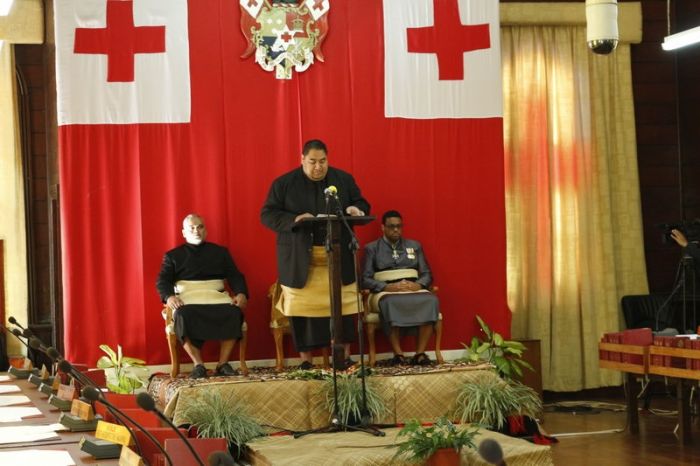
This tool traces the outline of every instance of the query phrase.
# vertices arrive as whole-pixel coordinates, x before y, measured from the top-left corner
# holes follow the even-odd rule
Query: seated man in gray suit
[[[417,365],[428,365],[432,362],[424,352],[439,316],[439,303],[437,297],[428,290],[432,282],[432,276],[421,245],[418,241],[402,238],[403,222],[399,211],[389,210],[382,217],[382,227],[383,236],[365,247],[365,262],[363,274],[363,287],[371,291],[369,302],[370,310],[380,311],[383,330],[390,338],[394,356],[391,361],[392,366],[406,363],[400,343],[401,329],[417,328],[418,336],[415,355],[410,362]]]

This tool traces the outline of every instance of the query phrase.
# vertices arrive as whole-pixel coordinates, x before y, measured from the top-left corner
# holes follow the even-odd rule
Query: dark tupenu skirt
[[[239,307],[227,304],[188,304],[180,307],[175,314],[174,325],[176,335],[181,342],[186,338],[190,340],[195,347],[200,348],[206,340],[239,340],[242,336],[242,325],[244,321],[244,315]]]
[[[303,352],[310,351],[314,349],[326,347],[330,346],[330,317],[321,317],[317,318],[307,317],[289,317],[290,326],[294,344],[296,351]],[[342,317],[343,338],[345,343],[354,342],[356,339],[355,315],[347,315]]]

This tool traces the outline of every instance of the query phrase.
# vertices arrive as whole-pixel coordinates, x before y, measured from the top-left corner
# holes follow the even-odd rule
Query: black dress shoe
[[[311,362],[307,361],[304,361],[300,364],[299,369],[302,370],[309,370],[313,369],[313,365]]]
[[[216,367],[216,375],[219,376],[233,376],[238,375],[238,371],[237,371],[231,367],[229,363],[225,363]]]
[[[189,376],[190,379],[195,379],[206,378],[207,376],[207,370],[205,366],[201,364],[197,364],[193,369]]]

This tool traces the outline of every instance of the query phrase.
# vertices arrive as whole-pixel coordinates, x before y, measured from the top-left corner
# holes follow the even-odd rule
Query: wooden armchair
[[[376,363],[376,348],[375,335],[378,327],[381,334],[381,324],[379,311],[369,304],[369,299],[372,293],[368,289],[362,290],[364,312],[364,320],[366,327],[366,332],[368,344],[369,360],[370,367],[374,367]],[[445,363],[441,352],[441,344],[443,321],[442,311],[440,312],[434,329],[435,345],[435,356],[438,364]],[[431,293],[437,293],[438,289],[435,285],[430,288]]]
[[[174,329],[174,325],[172,317],[172,309],[166,305],[162,309],[161,313],[165,321],[165,330],[168,341],[171,363],[171,369],[170,374],[174,379],[180,372],[179,343]],[[243,321],[242,328],[242,339],[238,342],[239,348],[239,359],[240,371],[243,376],[248,375],[249,371],[246,364],[247,332],[247,323]]]

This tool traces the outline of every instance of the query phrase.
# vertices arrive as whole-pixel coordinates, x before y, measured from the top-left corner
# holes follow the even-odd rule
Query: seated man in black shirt
[[[426,365],[432,363],[424,352],[439,316],[439,303],[437,297],[428,291],[432,281],[432,276],[421,245],[418,241],[402,238],[402,218],[400,213],[391,209],[382,216],[382,227],[383,237],[365,246],[365,264],[363,274],[363,287],[369,289],[373,293],[370,297],[370,307],[379,310],[384,331],[389,336],[394,354],[392,365],[399,365],[405,362],[400,343],[400,329],[408,327],[418,328],[418,337],[415,356],[411,360],[412,364]]]
[[[228,250],[224,247],[205,241],[207,232],[202,218],[196,214],[189,214],[183,221],[182,233],[186,243],[167,252],[164,257],[156,286],[162,301],[172,308],[175,332],[195,365],[190,378],[206,378],[207,372],[202,360],[201,348],[206,340],[220,340],[221,344],[218,364],[216,370],[216,375],[228,376],[237,374],[228,362],[236,341],[242,338],[243,312],[247,303],[247,287],[244,275],[238,270]],[[232,298],[225,288],[225,280],[233,293]]]

